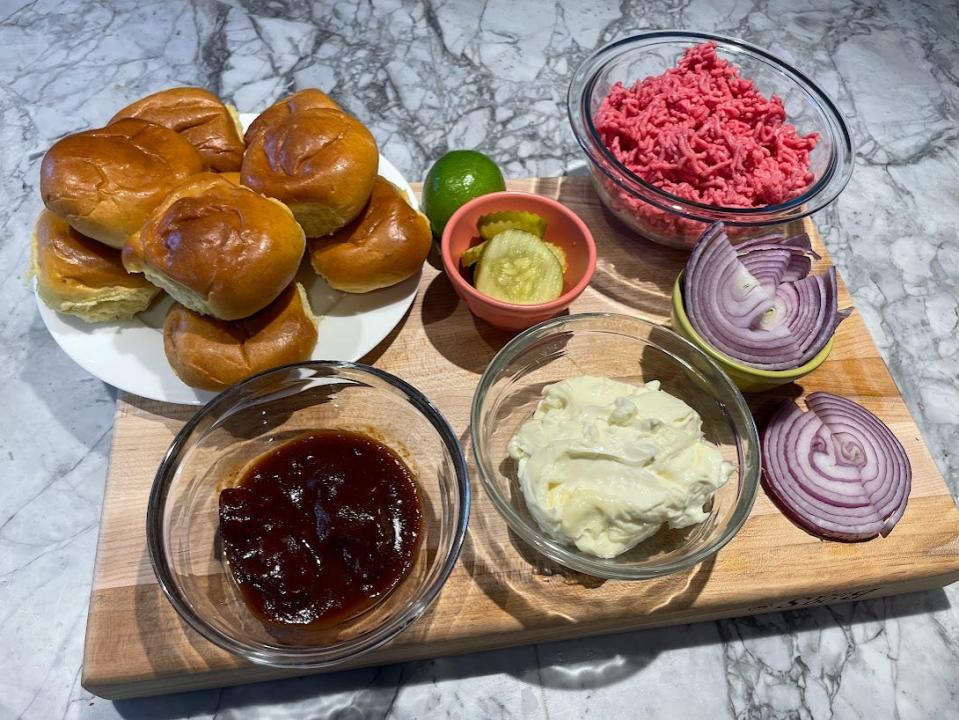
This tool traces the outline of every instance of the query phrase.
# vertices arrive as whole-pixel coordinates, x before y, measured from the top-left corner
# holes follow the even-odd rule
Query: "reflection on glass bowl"
[[[758,436],[752,416],[740,391],[707,355],[670,330],[634,317],[614,314],[594,313],[573,315],[546,321],[518,335],[497,354],[479,381],[471,409],[471,440],[483,487],[512,530],[527,543],[552,560],[577,571],[604,578],[631,580],[656,577],[691,567],[709,558],[731,539],[746,520],[757,491],[760,469]],[[714,494],[705,522],[680,530],[663,529],[621,556],[607,560],[588,555],[545,534],[529,512],[517,476],[517,466],[506,449],[511,438],[532,415],[546,385],[580,375],[600,375],[636,385],[659,379],[663,390],[685,401],[700,415],[706,439],[718,446],[725,459],[738,468],[734,476]]]
[[[465,460],[459,441],[439,411],[411,385],[377,368],[345,362],[308,362],[273,369],[250,378],[215,397],[184,426],[165,455],[155,478],[148,506],[147,535],[150,558],[161,587],[180,616],[206,639],[249,661],[268,665],[308,668],[328,667],[348,661],[392,639],[425,611],[447,579],[461,550],[469,516],[470,492]],[[250,463],[281,443],[324,429],[350,430],[374,437],[401,455],[415,477],[423,513],[422,537],[410,572],[389,595],[358,616],[329,628],[312,630],[266,624],[250,611],[224,562],[218,536],[218,497],[222,488],[233,486]]]
[[[699,32],[661,31],[645,33],[613,42],[594,53],[575,71],[567,96],[568,114],[573,131],[586,156],[588,169],[599,197],[610,212],[635,232],[658,243],[688,249],[711,222],[722,221],[729,227],[730,236],[737,240],[765,232],[818,211],[836,199],[851,178],[854,156],[853,142],[844,119],[829,97],[799,71],[758,47],[726,37]],[[805,192],[780,204],[750,208],[732,208],[706,205],[673,195],[644,180],[617,160],[601,139],[594,122],[599,107],[617,81],[628,87],[647,77],[657,75],[674,66],[686,50],[709,41],[715,42],[718,56],[738,66],[741,77],[752,80],[765,96],[778,95],[784,103],[788,121],[803,135],[815,132],[821,136],[809,159],[814,179]]]

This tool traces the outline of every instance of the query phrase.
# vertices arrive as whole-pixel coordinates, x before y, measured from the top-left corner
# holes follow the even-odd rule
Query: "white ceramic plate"
[[[88,372],[118,389],[148,398],[172,403],[201,405],[216,394],[189,387],[175,375],[167,362],[163,347],[163,320],[173,300],[165,295],[145,312],[128,321],[92,325],[72,316],[57,313],[49,308],[37,297],[39,312],[48,330],[62,350]],[[307,290],[314,313],[320,317],[319,338],[312,357],[316,360],[358,360],[375,347],[402,319],[415,297],[421,273],[395,286],[364,294],[350,294],[334,291],[306,265],[298,278]],[[379,174],[405,191],[415,208],[416,200],[411,188],[400,172],[384,156],[379,156]],[[241,120],[245,126],[256,116],[241,113]]]

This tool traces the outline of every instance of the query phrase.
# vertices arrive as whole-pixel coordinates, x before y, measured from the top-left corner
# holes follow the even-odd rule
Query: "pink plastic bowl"
[[[525,329],[561,313],[581,294],[590,282],[596,266],[596,250],[593,238],[588,228],[578,216],[559,202],[540,195],[518,192],[497,192],[478,197],[465,204],[455,212],[446,225],[441,240],[441,251],[444,269],[458,295],[464,300],[473,314],[495,326],[511,330]],[[564,292],[558,299],[547,303],[525,305],[502,302],[479,292],[467,281],[460,263],[460,256],[471,246],[481,241],[475,223],[484,214],[501,211],[525,211],[535,213],[547,221],[546,240],[562,248],[567,255],[568,267],[564,279]]]

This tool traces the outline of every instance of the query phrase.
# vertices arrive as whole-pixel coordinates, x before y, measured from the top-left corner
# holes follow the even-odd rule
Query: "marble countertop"
[[[79,685],[83,635],[116,393],[71,362],[48,337],[23,278],[32,223],[40,207],[37,170],[44,150],[62,134],[103,124],[117,108],[149,92],[177,84],[203,85],[251,112],[295,88],[323,87],[371,127],[383,151],[410,179],[422,178],[431,161],[449,148],[475,147],[493,156],[512,177],[563,174],[581,163],[562,108],[571,71],[593,48],[645,28],[683,28],[715,31],[766,46],[810,76],[834,98],[849,120],[858,146],[855,175],[839,201],[815,218],[953,493],[959,492],[959,240],[959,7],[955,3],[786,0],[700,0],[635,2],[544,0],[315,2],[311,7],[284,1],[176,2],[5,0],[0,6],[0,114],[2,206],[0,356],[4,411],[0,421],[0,718],[257,718],[261,717],[360,718],[484,717],[517,718],[643,717],[664,718],[959,718],[959,586],[894,598],[195,693],[113,703],[93,697]]]

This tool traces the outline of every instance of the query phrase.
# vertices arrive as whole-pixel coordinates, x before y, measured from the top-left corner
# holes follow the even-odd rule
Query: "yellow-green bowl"
[[[808,362],[794,369],[772,371],[754,368],[737,362],[716,350],[703,339],[693,328],[685,311],[682,293],[682,279],[685,273],[681,272],[675,280],[672,292],[671,315],[671,322],[673,329],[695,345],[717,362],[743,392],[761,392],[781,386],[802,378],[817,369],[826,359],[833,348],[834,338],[830,339],[820,352]]]

